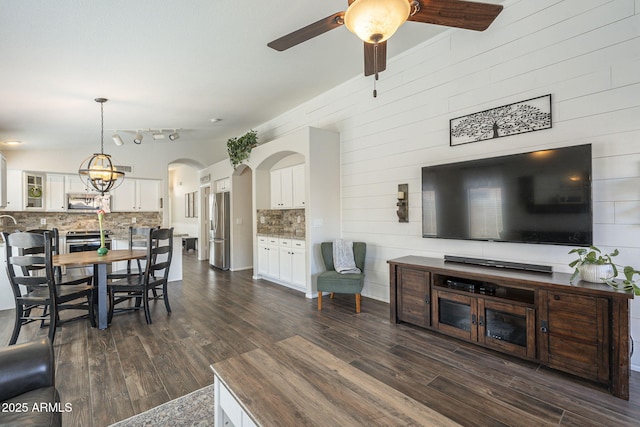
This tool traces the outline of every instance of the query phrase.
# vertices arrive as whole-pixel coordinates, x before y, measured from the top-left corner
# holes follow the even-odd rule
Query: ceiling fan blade
[[[480,31],[485,30],[494,20],[503,9],[503,5],[473,2],[461,0],[419,0],[420,8],[418,12],[408,18],[409,21],[419,22],[440,25]]]
[[[338,12],[332,15],[311,24],[279,38],[268,43],[267,46],[279,51],[283,51],[340,26],[344,24],[344,12]]]
[[[364,75],[367,76],[384,71],[386,69],[387,41],[378,43],[377,50],[374,44],[364,42]],[[376,49],[377,51],[377,59],[376,56]]]

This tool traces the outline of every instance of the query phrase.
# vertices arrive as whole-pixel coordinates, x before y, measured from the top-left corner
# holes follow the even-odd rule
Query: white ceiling
[[[347,0],[279,0],[257,1],[219,0],[119,0],[97,1],[69,0],[2,0],[0,19],[0,150],[54,149],[63,148],[99,149],[100,140],[100,108],[94,97],[110,98],[104,107],[105,125],[105,151],[114,151],[111,136],[115,130],[181,128],[181,139],[172,143],[194,142],[218,147],[222,159],[227,139],[240,134],[363,72],[362,43],[343,26],[283,52],[272,50],[265,45],[274,39],[346,8]],[[391,57],[432,37],[447,28],[408,22],[389,41],[387,55]],[[120,132],[126,144],[132,144],[133,133]],[[18,147],[10,147],[3,143],[10,140],[23,141]],[[151,134],[146,134],[143,144],[152,144]],[[220,123],[211,123],[210,118],[222,118]]]

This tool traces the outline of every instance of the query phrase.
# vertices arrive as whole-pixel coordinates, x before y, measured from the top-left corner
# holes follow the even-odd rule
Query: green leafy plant
[[[623,270],[624,279],[620,281],[613,280],[616,278],[606,280],[606,283],[613,288],[628,291],[633,290],[635,296],[640,296],[640,287],[638,284],[638,280],[634,280],[635,274],[640,275],[640,271],[637,270],[633,267],[629,266],[625,266]]]
[[[230,138],[227,143],[227,151],[233,168],[236,169],[239,164],[248,159],[252,149],[257,145],[257,131],[251,130],[242,136],[235,138]]]
[[[598,248],[594,246],[590,246],[588,249],[582,248],[577,248],[569,251],[569,254],[577,253],[578,258],[570,263],[569,266],[575,269],[569,281],[573,282],[580,272],[579,270],[582,265],[589,264],[593,264],[602,265],[609,264],[613,266],[614,277],[618,276],[618,271],[616,265],[612,262],[612,258],[620,254],[617,248],[611,254],[602,254],[602,251]]]

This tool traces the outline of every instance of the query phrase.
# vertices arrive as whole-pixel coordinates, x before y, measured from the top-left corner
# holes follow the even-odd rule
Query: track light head
[[[180,138],[180,136],[178,132],[174,131],[173,133],[169,134],[169,139],[172,141],[174,141]]]
[[[117,146],[122,146],[124,143],[121,137],[117,133],[113,135],[112,138],[114,142]]]
[[[141,144],[143,137],[142,133],[139,130],[135,135],[133,141],[136,144]]]

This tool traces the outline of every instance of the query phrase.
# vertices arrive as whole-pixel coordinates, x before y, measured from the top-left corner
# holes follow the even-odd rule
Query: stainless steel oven
[[[99,230],[75,230],[66,232],[65,245],[66,253],[82,252],[89,251],[95,251],[99,248],[101,243]],[[93,270],[92,266],[78,266],[76,267],[67,267],[67,273],[70,273],[74,275],[85,275],[92,274]],[[105,246],[110,250],[112,241],[109,231],[105,229]],[[110,271],[111,266],[107,265],[108,271]]]

